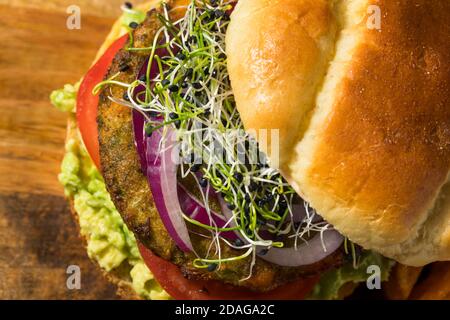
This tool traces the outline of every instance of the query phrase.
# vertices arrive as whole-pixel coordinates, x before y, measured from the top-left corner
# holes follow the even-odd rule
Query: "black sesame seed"
[[[201,165],[199,164],[194,164],[190,169],[191,172],[195,173],[199,171],[201,167]]]
[[[201,89],[202,87],[201,83],[197,82],[196,82],[192,84],[193,88],[197,90]]]
[[[182,53],[181,52],[177,54],[176,57],[180,60],[185,60],[186,58],[186,56]]]
[[[212,75],[211,73],[212,77],[216,78],[214,77],[216,77],[218,73],[217,70],[213,70]]]
[[[251,200],[251,198],[249,194],[246,194],[244,198],[246,202],[250,202]]]
[[[225,12],[221,10],[216,10],[215,9],[214,14],[216,18],[222,18],[220,17],[224,16]]]
[[[209,264],[207,268],[207,269],[209,272],[213,272],[216,271],[216,270],[218,266],[217,264],[213,263],[211,264]]]
[[[279,203],[279,207],[281,211],[283,211],[287,208],[287,204],[285,199],[281,199]]]
[[[206,188],[208,185],[208,180],[204,178],[201,178],[199,182],[199,183],[202,188]]]
[[[174,84],[173,84],[169,86],[168,89],[169,91],[174,93],[179,91],[179,86]]]
[[[197,91],[197,93],[196,91],[194,95],[197,97],[200,97],[204,94],[200,91]]]
[[[175,127],[178,129],[181,127],[181,122],[182,121],[178,120],[174,122]]]
[[[204,17],[203,20],[204,23],[208,24],[214,21],[215,19],[214,13],[215,12],[211,11],[209,13],[208,11],[208,16]]]
[[[265,254],[266,256],[269,251],[268,249],[263,249],[261,250],[260,250],[258,254],[264,256]]]
[[[140,81],[144,82],[148,79],[147,78],[146,74],[144,74],[140,76],[139,79]]]
[[[130,69],[130,67],[127,63],[123,63],[119,65],[119,70],[120,72],[124,72]]]
[[[204,115],[205,117],[209,117],[211,113],[210,109],[208,109],[204,111]]]
[[[227,206],[227,207],[229,210],[233,210],[237,207],[232,203],[228,203]]]
[[[149,111],[149,116],[155,118],[159,116],[159,113],[156,111]]]
[[[191,35],[187,40],[188,43],[193,43],[191,44],[196,43],[197,40],[195,36]]]
[[[123,99],[126,101],[130,101],[130,100],[129,96],[127,92],[126,91],[123,95]]]
[[[249,191],[252,192],[256,191],[258,188],[258,184],[255,182],[251,182],[251,184],[249,186]]]
[[[226,127],[228,126],[228,120],[223,118],[222,119],[221,121],[223,126]]]
[[[186,89],[188,87],[188,83],[186,82],[182,82],[181,87],[182,89]]]
[[[225,53],[221,53],[218,57],[219,57],[219,59],[225,60],[227,57]]]
[[[175,113],[173,112],[169,114],[170,119],[172,119],[173,120],[178,118],[178,115]]]
[[[132,21],[129,25],[130,28],[135,29],[140,25],[138,23],[133,21],[133,23]]]
[[[125,2],[124,5],[127,9],[132,9],[133,8],[133,4],[130,2]]]
[[[196,155],[193,151],[189,156],[186,157],[186,161],[190,164],[194,164],[194,163],[196,159]]]
[[[192,77],[193,73],[194,70],[192,68],[188,68],[185,73],[185,77],[188,78]]]
[[[170,81],[167,79],[165,79],[161,81],[161,85],[165,87],[166,86],[170,84]]]
[[[262,199],[258,200],[257,203],[258,207],[263,207],[265,205],[265,201]]]
[[[234,245],[239,247],[244,245],[244,242],[239,238],[235,240]]]
[[[232,176],[236,179],[234,180],[238,181],[240,184],[243,180],[243,175],[241,173],[237,172]]]

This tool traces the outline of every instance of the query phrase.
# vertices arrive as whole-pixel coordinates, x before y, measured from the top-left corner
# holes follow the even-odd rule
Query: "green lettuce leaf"
[[[370,251],[366,251],[361,257],[356,268],[352,263],[348,263],[341,267],[327,272],[322,276],[320,282],[315,287],[309,299],[320,300],[324,300],[339,299],[339,290],[346,284],[350,282],[356,283],[365,282],[371,274],[367,274],[367,268],[372,265],[376,265],[380,267],[381,273],[381,281],[386,281],[388,279],[390,271],[394,263],[390,260],[377,253]]]

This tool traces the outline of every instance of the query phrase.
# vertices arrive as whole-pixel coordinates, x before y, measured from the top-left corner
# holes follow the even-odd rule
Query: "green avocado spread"
[[[168,295],[158,284],[140,256],[134,235],[127,228],[111,200],[102,177],[90,158],[79,136],[76,128],[72,128],[76,133],[68,138],[66,142],[66,152],[62,162],[59,180],[64,187],[66,196],[73,199],[75,210],[78,215],[80,231],[87,241],[87,250],[89,257],[98,263],[107,272],[118,270],[130,270],[125,280],[129,280],[137,294],[143,298],[155,300],[169,299]],[[58,109],[70,113],[70,117],[74,117],[76,93],[78,86],[66,85],[63,89],[55,91],[51,94],[51,101]],[[76,126],[75,119],[72,124]]]

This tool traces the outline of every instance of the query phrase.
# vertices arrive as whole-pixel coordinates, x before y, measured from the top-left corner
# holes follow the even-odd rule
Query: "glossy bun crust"
[[[450,0],[357,0],[244,0],[239,2],[232,16],[227,36],[228,67],[238,108],[246,129],[279,129],[279,153],[273,145],[265,149],[298,193],[340,232],[365,248],[375,250],[404,264],[419,266],[438,260],[450,260],[450,103],[449,99],[450,71]],[[379,19],[382,29],[376,28]]]

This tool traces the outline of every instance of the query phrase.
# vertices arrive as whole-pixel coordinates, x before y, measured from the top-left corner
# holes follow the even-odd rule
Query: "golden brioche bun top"
[[[245,0],[239,2],[232,16],[227,35],[228,67],[238,109],[247,130],[278,129],[280,135],[278,160],[273,145],[266,150],[296,191],[339,231],[358,244],[410,265],[421,265],[438,260],[450,260],[450,103],[449,99],[450,73],[450,0],[413,0],[409,1],[371,0]],[[381,20],[381,30],[370,26],[379,11]]]

